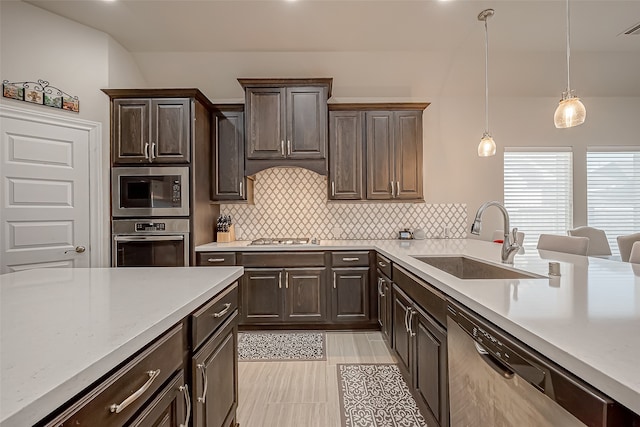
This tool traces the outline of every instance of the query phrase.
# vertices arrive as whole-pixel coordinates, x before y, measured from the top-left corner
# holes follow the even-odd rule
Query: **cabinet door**
[[[283,294],[282,287],[284,278],[282,269],[245,269],[242,281],[241,295],[242,303],[242,323],[261,323],[278,322],[282,320],[283,306]]]
[[[364,113],[359,111],[330,111],[329,116],[329,198],[335,200],[358,200],[363,198],[363,182],[362,159],[364,150],[363,141],[363,133]]]
[[[395,198],[402,199],[421,199],[423,196],[423,173],[422,168],[423,162],[422,145],[423,147],[422,134],[422,111],[395,111],[394,116],[394,154],[395,162],[394,171],[396,186],[396,190]]]
[[[391,313],[392,309],[391,300],[390,283],[386,278],[379,274],[378,275],[378,286],[377,290],[378,294],[378,322],[380,326],[383,337],[390,345],[391,343],[391,320],[392,322]]]
[[[275,87],[277,88],[246,88],[246,142],[248,159],[281,159],[285,157],[285,88]]]
[[[367,157],[367,199],[375,199],[380,200],[392,198],[392,188],[394,177],[393,171],[394,167],[394,156],[393,141],[394,135],[393,112],[387,111],[370,111],[366,113],[366,135]]]
[[[323,87],[292,87],[286,89],[287,104],[286,111],[287,158],[296,159],[326,159],[327,133],[327,90]]]
[[[392,327],[393,333],[393,347],[398,357],[400,367],[405,373],[409,373],[410,359],[410,337],[407,329],[408,311],[411,310],[411,304],[409,298],[395,286],[393,286],[392,299],[393,297],[393,323]]]
[[[449,426],[447,364],[447,350],[446,331],[442,328],[428,315],[418,308],[413,307],[412,330],[414,334],[413,382],[418,403],[427,420],[427,425]]]
[[[186,98],[169,98],[165,99],[152,99],[152,113],[151,138],[152,148],[151,155],[153,163],[189,163],[190,154],[190,136],[191,132],[190,115],[190,99]]]
[[[186,410],[187,401],[191,399],[188,388],[185,383],[183,373],[181,370],[156,396],[142,411],[135,419],[128,424],[129,427],[179,427],[188,424]]]
[[[150,159],[149,155],[150,151],[150,123],[151,99],[114,99],[112,105],[112,128],[111,132],[112,144],[112,160],[114,164],[148,163]]]
[[[192,358],[193,409],[193,427],[227,427],[235,417],[238,401],[237,372],[237,328],[236,323],[237,315],[233,315],[212,338],[208,340],[198,352]]]
[[[369,267],[364,267],[360,268],[332,268],[332,292],[333,296],[332,311],[333,320],[340,322],[367,322],[371,320],[370,313],[369,274]]]
[[[213,157],[212,162],[214,169],[212,173],[213,180],[211,200],[246,200],[246,179],[244,175],[244,113],[240,111],[223,111],[215,115],[215,141],[212,153]]]
[[[285,286],[286,287],[284,321],[288,322],[321,322],[326,320],[326,268],[312,268],[310,269],[285,269]]]

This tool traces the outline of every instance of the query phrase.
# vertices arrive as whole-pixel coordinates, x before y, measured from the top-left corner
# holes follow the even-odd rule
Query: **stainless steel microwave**
[[[189,167],[113,167],[112,172],[112,217],[158,217],[189,216]]]

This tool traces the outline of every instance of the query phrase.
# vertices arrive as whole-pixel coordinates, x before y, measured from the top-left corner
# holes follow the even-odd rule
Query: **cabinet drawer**
[[[331,252],[332,264],[333,267],[365,266],[365,267],[369,265],[369,252]]]
[[[392,278],[392,264],[390,260],[383,256],[379,254],[376,254],[376,268],[378,268],[383,274],[389,278]]]
[[[242,255],[242,265],[245,267],[277,267],[281,268],[292,267],[321,267],[325,265],[324,256],[324,252],[244,252]]]
[[[183,327],[180,323],[120,369],[92,390],[88,392],[47,426],[121,426],[153,396],[161,387],[183,365]]]
[[[394,265],[393,270],[393,281],[408,295],[427,313],[437,320],[442,325],[446,326],[447,304],[445,297],[442,293],[429,284],[419,279],[400,267]]]
[[[235,283],[218,295],[210,302],[195,312],[192,316],[192,338],[193,348],[197,349],[203,341],[215,331],[238,307],[238,282]]]
[[[197,252],[197,266],[213,266],[232,265],[236,265],[236,256],[235,252]]]

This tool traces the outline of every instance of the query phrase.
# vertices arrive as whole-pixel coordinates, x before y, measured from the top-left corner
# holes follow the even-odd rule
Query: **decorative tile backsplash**
[[[221,214],[231,215],[236,227],[236,239],[241,240],[251,240],[263,237],[306,237],[324,239],[396,239],[400,229],[424,229],[427,238],[466,238],[467,213],[465,204],[385,203],[356,203],[328,202],[326,177],[302,168],[271,168],[256,174],[254,186],[254,205],[228,204],[221,204]]]

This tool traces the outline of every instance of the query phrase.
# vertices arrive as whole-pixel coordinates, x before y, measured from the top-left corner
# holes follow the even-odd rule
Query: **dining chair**
[[[538,241],[537,249],[557,252],[561,252],[576,255],[587,255],[589,246],[589,238],[585,237],[578,237],[558,235],[548,234],[541,234]]]
[[[629,263],[640,264],[640,241],[637,241],[633,243],[629,259]]]
[[[605,232],[603,230],[587,226],[582,226],[569,230],[567,232],[569,236],[580,237],[587,237],[589,240],[589,245],[587,255],[592,256],[608,256],[612,255],[611,249]]]
[[[629,262],[629,259],[634,242],[640,241],[640,233],[633,233],[633,234],[618,236],[617,241],[620,253],[621,260],[625,262]]]

